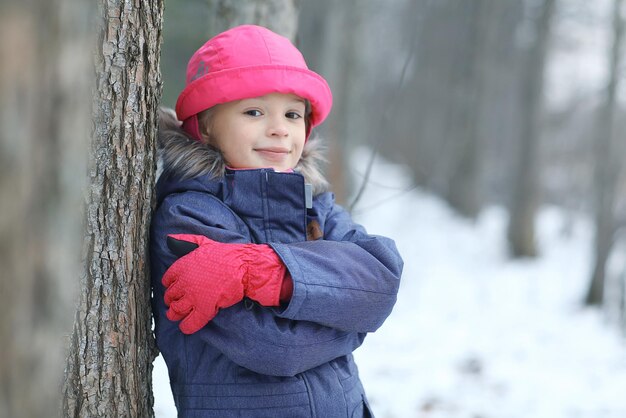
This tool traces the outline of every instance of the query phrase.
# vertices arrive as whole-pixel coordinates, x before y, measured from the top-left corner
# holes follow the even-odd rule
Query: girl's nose
[[[283,137],[288,136],[289,132],[285,123],[281,118],[272,118],[268,126],[267,131],[268,136],[273,137]]]

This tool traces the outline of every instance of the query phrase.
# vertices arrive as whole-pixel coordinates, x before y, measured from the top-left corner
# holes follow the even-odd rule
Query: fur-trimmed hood
[[[178,121],[173,110],[168,108],[159,108],[158,148],[160,168],[164,171],[174,172],[182,178],[191,178],[203,175],[208,175],[213,178],[219,178],[224,175],[226,168],[226,163],[222,154],[217,148],[200,142],[191,138],[182,130],[180,121]],[[305,143],[302,156],[294,170],[302,174],[306,182],[313,186],[313,194],[317,195],[328,190],[328,183],[321,171],[322,164],[326,161],[323,155],[323,149],[322,140],[312,135]]]

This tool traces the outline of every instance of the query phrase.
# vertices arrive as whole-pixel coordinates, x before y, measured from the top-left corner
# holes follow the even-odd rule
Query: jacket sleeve
[[[338,329],[309,321],[278,317],[272,309],[258,306],[247,299],[229,308],[221,310],[209,324],[188,338],[198,338],[211,345],[239,365],[262,374],[280,376],[291,376],[325,363],[335,358],[351,353],[362,344],[365,334]],[[161,276],[176,258],[167,248],[166,239],[168,234],[179,233],[200,234],[222,242],[249,242],[243,222],[219,202],[207,205],[204,197],[202,207],[198,207],[199,198],[191,199],[179,195],[165,200],[154,215],[152,226],[152,262],[153,300],[157,338],[168,338],[168,334],[180,332],[177,323],[169,321],[165,315],[166,307],[163,300],[164,287],[161,283]]]
[[[403,266],[403,262],[392,240],[381,236],[368,235],[363,227],[353,222],[347,212],[335,204],[326,220],[324,240],[318,240],[287,244],[275,243],[271,244],[288,268],[294,283],[293,296],[288,306],[283,311],[277,310],[277,315],[290,319],[313,322],[341,330],[360,332],[371,332],[377,330],[390,313],[396,301]]]

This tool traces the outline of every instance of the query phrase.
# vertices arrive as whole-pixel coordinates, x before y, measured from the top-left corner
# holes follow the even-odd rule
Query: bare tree
[[[491,0],[475,0],[471,2],[463,2],[461,11],[463,32],[465,42],[459,54],[461,58],[453,68],[452,82],[456,85],[455,99],[450,107],[449,122],[446,130],[457,143],[452,152],[450,181],[446,191],[446,199],[462,215],[472,218],[477,216],[482,204],[480,188],[481,160],[483,156],[483,142],[481,138],[481,111],[484,104],[482,97],[484,81],[485,49],[487,32],[490,26]]]
[[[0,158],[0,262],[3,271],[0,288],[0,417],[32,417],[55,416],[60,406],[59,397],[67,338],[71,327],[80,257],[80,208],[85,156],[85,139],[88,135],[89,71],[90,44],[88,32],[89,5],[79,0],[41,0],[27,2],[15,1],[1,2],[0,8]]]
[[[415,182],[444,197],[461,213],[471,218],[476,215],[487,199],[494,200],[495,188],[501,196],[506,177],[500,174],[511,167],[502,157],[505,149],[512,141],[513,125],[517,120],[515,81],[518,77],[517,65],[518,49],[515,34],[522,15],[520,2],[513,0],[475,0],[464,2],[444,0],[435,2],[408,2],[398,19],[398,28],[404,28],[403,38],[416,42],[415,53],[410,62],[407,84],[392,102],[397,102],[385,132],[383,154],[405,163],[413,169]],[[370,82],[371,88],[377,95],[370,101],[375,101],[386,92],[380,86],[390,79],[389,68],[385,67],[385,72]],[[402,43],[390,41],[390,49]]]
[[[299,5],[299,0],[209,0],[209,13],[210,19],[209,23],[210,35],[215,35],[237,25],[246,24],[254,24],[261,25],[294,41],[297,31],[298,15]]]
[[[68,360],[64,390],[63,412],[66,417],[147,417],[153,416],[152,407],[151,373],[155,350],[151,332],[150,289],[148,274],[148,228],[152,206],[155,171],[156,110],[160,96],[159,61],[163,4],[161,0],[151,0],[138,3],[101,0],[99,4],[98,41],[95,63],[96,81],[92,105],[93,124],[84,246],[85,265],[80,288],[80,305],[76,316]]]
[[[303,5],[299,35],[300,44],[309,64],[326,77],[333,91],[333,110],[324,126],[324,137],[328,139],[329,157],[328,175],[337,201],[342,204],[346,204],[350,186],[347,168],[348,164],[348,144],[354,141],[359,134],[361,121],[359,117],[363,110],[363,103],[359,101],[359,86],[365,85],[364,76],[367,71],[360,64],[364,53],[361,48],[363,37],[362,25],[364,17],[365,2],[350,0],[339,2],[324,0],[315,2],[308,2]]]
[[[616,130],[616,113],[617,109],[616,96],[619,86],[621,67],[623,42],[624,22],[622,15],[623,0],[613,0],[613,42],[610,50],[609,69],[609,76],[603,104],[599,112],[597,132],[597,137],[595,143],[595,171],[594,175],[595,209],[595,240],[594,253],[595,259],[590,286],[585,301],[587,305],[599,305],[603,303],[606,271],[606,264],[614,242],[613,237],[616,231],[616,225],[614,213],[620,166],[623,155],[617,142],[624,139],[619,137],[624,134]]]
[[[209,7],[207,0],[167,0],[167,4],[164,9],[163,22],[163,35],[162,50],[160,62],[163,86],[161,105],[173,108],[176,102],[178,95],[185,87],[185,76],[187,63],[192,54],[205,42],[210,31],[207,23],[209,19],[208,13]]]
[[[522,117],[520,145],[517,153],[519,157],[514,168],[516,173],[512,201],[510,208],[510,218],[507,232],[511,254],[515,257],[536,256],[537,252],[535,238],[535,217],[538,204],[539,171],[538,152],[540,133],[539,125],[542,113],[542,98],[544,82],[544,71],[552,17],[554,13],[555,0],[543,0],[537,9],[536,16],[531,18],[526,32],[526,37],[528,44],[528,52],[524,63],[525,69],[522,81],[522,98],[521,107]]]

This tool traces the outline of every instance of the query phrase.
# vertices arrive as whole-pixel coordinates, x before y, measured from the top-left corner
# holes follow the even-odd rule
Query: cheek
[[[225,158],[232,164],[240,165],[246,163],[250,158],[247,152],[244,151],[244,149],[230,147],[224,154]]]
[[[303,145],[299,145],[301,146],[296,147],[293,158],[294,162],[294,163],[298,163],[302,157],[303,151]]]
[[[296,148],[299,153],[302,154],[305,143],[305,141],[304,136],[302,140],[297,142],[296,144]]]
[[[225,159],[232,168],[254,168],[258,164],[257,155],[252,150],[252,144],[248,142],[238,141],[233,141],[224,145],[222,151]]]

